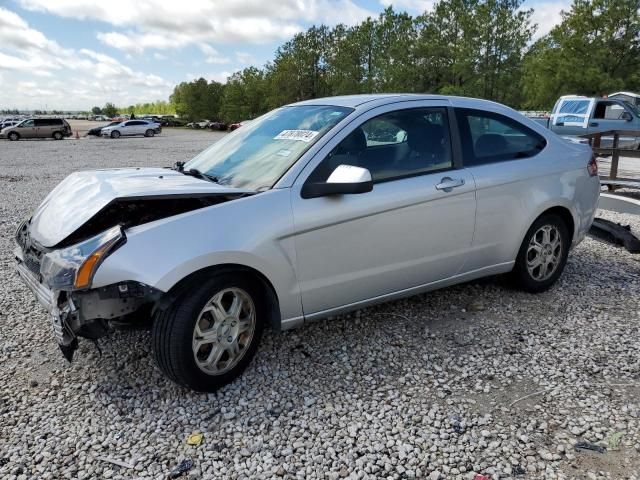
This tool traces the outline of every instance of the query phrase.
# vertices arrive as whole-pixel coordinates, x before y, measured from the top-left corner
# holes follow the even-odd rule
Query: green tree
[[[115,117],[118,113],[117,109],[113,103],[107,102],[103,108],[102,111],[104,115],[110,118],[111,118]]]
[[[95,115],[100,115],[102,113],[102,109],[100,107],[96,106],[94,106],[91,111]]]
[[[206,119],[213,120],[219,117],[224,90],[224,86],[218,82],[213,81],[208,83],[204,77],[190,82],[183,82],[176,86],[173,93],[170,98],[170,102],[175,109],[175,112],[192,120],[199,120]]]
[[[569,94],[599,95],[621,89],[640,90],[640,17],[638,0],[574,0],[570,11],[563,13],[563,21],[531,48],[525,60],[523,86],[527,108],[550,108],[560,95]]]
[[[222,118],[228,122],[252,119],[266,112],[269,108],[267,96],[268,88],[268,81],[266,72],[255,67],[249,67],[232,75],[228,80],[224,88],[224,93],[220,113]]]

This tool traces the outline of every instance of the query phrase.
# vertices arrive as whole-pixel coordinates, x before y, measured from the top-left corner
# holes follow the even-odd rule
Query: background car
[[[121,136],[131,136],[142,135],[148,137],[152,137],[161,131],[161,128],[159,124],[154,123],[143,120],[134,119],[121,122],[115,125],[102,128],[101,132],[101,136],[107,136],[113,138],[118,138]]]
[[[160,125],[163,126],[168,126],[172,127],[181,126],[185,126],[187,122],[181,119],[171,116],[163,116],[160,121]]]
[[[210,121],[208,120],[198,120],[200,121],[195,121],[187,123],[186,126],[189,128],[200,129],[205,128],[209,125]]]
[[[0,131],[0,138],[7,138],[14,141],[22,139],[33,138],[52,138],[56,140],[61,140],[65,137],[70,137],[72,134],[71,128],[67,121],[61,118],[32,118],[23,121],[15,125],[5,128]]]
[[[228,125],[228,129],[229,131],[233,131],[239,128],[245,124],[247,122],[245,121],[241,122],[232,123]]]
[[[6,120],[2,122],[0,122],[0,131],[4,128],[5,128],[16,125],[22,121],[20,120]]]
[[[221,122],[213,121],[215,122],[210,122],[207,127],[212,130],[217,131],[224,131],[228,130],[228,125],[222,122]]]
[[[98,126],[91,129],[87,132],[87,135],[92,136],[100,136],[101,134],[102,129],[103,129],[107,127],[114,126],[119,124],[122,122],[114,121],[116,122],[112,122],[107,125]]]

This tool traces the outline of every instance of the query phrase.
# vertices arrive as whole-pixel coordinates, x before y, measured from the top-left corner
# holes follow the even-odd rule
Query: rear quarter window
[[[465,166],[469,166],[486,164],[532,157],[538,154],[547,145],[544,137],[516,120],[500,114],[472,109],[456,109],[456,115],[461,136]]]

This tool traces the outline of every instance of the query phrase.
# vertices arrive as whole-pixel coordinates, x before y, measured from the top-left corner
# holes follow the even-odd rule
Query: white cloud
[[[437,0],[380,0],[379,3],[384,7],[393,6],[395,10],[404,10],[408,11],[412,13],[422,13],[426,11],[431,11]]]
[[[217,50],[211,46],[207,44],[201,44],[199,47],[205,56],[205,62],[212,64],[228,64],[232,60],[227,57],[221,56]]]
[[[254,56],[254,55],[248,52],[247,52],[240,51],[235,53],[235,56],[238,63],[245,64],[253,64],[257,63],[257,60]]]
[[[65,48],[47,37],[41,32],[32,28],[18,15],[0,6],[0,49],[0,71],[4,72],[3,87],[0,91],[0,106],[18,106],[22,108],[41,107],[42,100],[46,100],[51,108],[87,108],[89,101],[95,104],[102,104],[106,101],[121,102],[141,102],[167,97],[173,85],[157,75],[137,71],[110,56],[93,50]]]
[[[209,81],[215,81],[221,83],[226,83],[228,77],[229,77],[234,73],[230,71],[222,71],[220,72],[213,72],[201,74],[186,73],[186,77],[187,81],[196,80],[200,78],[204,78]]]
[[[545,2],[537,3],[531,6],[534,10],[532,17],[532,22],[538,25],[537,30],[534,36],[533,40],[537,40],[550,32],[553,27],[560,23],[562,19],[561,14],[562,11],[569,11],[571,7],[571,2],[568,0],[560,0],[562,1],[550,2]]]
[[[69,18],[98,20],[107,23],[120,30],[98,33],[98,38],[102,43],[129,53],[140,53],[147,49],[181,48],[187,45],[214,44],[256,44],[287,39],[303,29],[301,22],[323,22],[331,25],[339,22],[349,24],[357,23],[374,13],[356,4],[354,0],[281,0],[276,4],[263,0],[184,0],[180,2],[161,0],[113,0],[107,1],[85,0],[18,0],[24,8]]]

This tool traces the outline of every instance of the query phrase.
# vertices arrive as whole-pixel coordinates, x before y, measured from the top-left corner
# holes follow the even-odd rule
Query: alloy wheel
[[[544,281],[550,278],[554,274],[561,262],[563,252],[562,237],[558,228],[554,225],[543,225],[534,234],[531,238],[527,248],[526,257],[527,270],[530,276],[537,281]]]
[[[210,375],[220,375],[228,371],[238,364],[250,346],[256,327],[256,309],[253,301],[247,292],[238,288],[228,288],[218,292],[208,301],[198,316],[193,332],[192,347],[196,364],[201,371]]]

